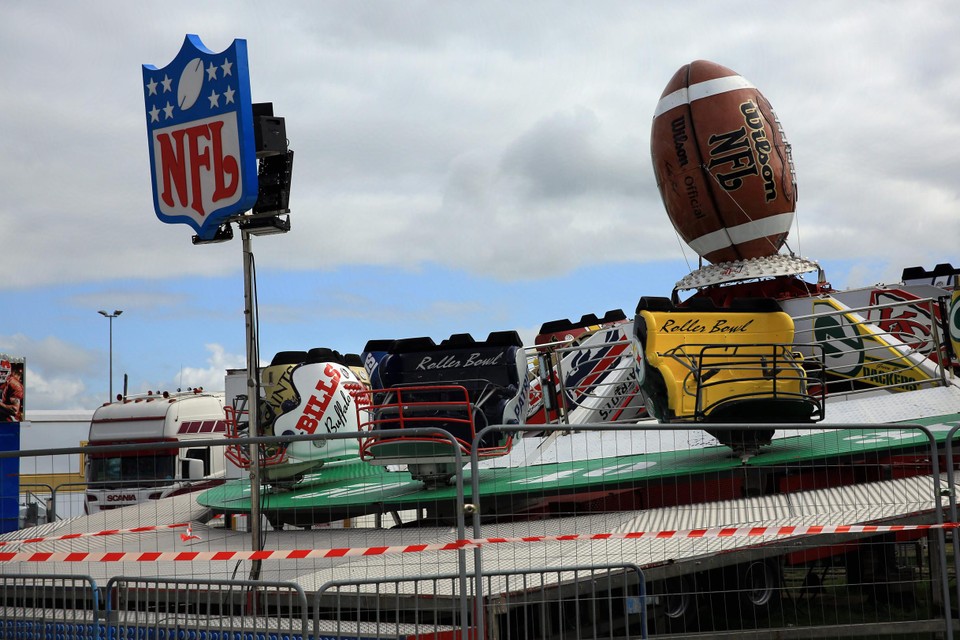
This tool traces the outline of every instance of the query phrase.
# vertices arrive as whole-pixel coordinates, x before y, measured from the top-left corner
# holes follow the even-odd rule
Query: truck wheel
[[[780,595],[781,579],[779,564],[771,560],[756,560],[741,566],[738,575],[738,590],[742,604],[749,612],[764,613],[778,600]]]
[[[662,605],[661,611],[665,619],[665,631],[684,631],[698,628],[698,615],[695,589],[690,576],[681,576],[667,581],[664,587],[665,591],[661,598]]]
[[[694,596],[686,591],[682,590],[677,592],[668,593],[664,595],[663,600],[664,604],[663,609],[664,614],[667,618],[675,620],[680,619],[687,615],[693,607],[692,601]]]

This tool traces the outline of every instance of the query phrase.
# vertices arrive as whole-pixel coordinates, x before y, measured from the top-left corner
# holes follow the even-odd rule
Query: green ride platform
[[[465,502],[478,504],[482,515],[489,518],[544,517],[604,511],[652,508],[740,498],[748,494],[786,492],[821,486],[827,481],[831,486],[889,479],[891,474],[916,475],[929,457],[929,441],[920,430],[902,429],[894,423],[869,429],[844,429],[776,439],[745,462],[724,446],[587,459],[517,467],[481,468],[479,501],[472,497],[469,469],[464,470]],[[275,490],[265,485],[261,497],[261,510],[275,525],[286,523],[302,527],[370,514],[397,512],[414,509],[425,510],[431,523],[453,522],[457,497],[455,485],[428,488],[404,471],[389,471],[384,467],[359,461],[323,469],[306,477],[292,489]],[[251,512],[249,479],[234,480],[200,494],[198,502],[219,514],[242,514]],[[960,413],[904,422],[928,427],[942,449],[949,430],[960,422]],[[833,469],[831,478],[818,477],[828,465]],[[902,462],[901,470],[891,470]]]

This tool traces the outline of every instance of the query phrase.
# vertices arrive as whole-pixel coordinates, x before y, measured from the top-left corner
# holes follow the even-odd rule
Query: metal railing
[[[340,637],[366,633],[386,633],[388,637],[443,637],[457,630],[467,637],[518,640],[543,637],[580,639],[614,637],[647,638],[647,606],[643,571],[635,565],[625,564],[574,566],[492,571],[468,576],[467,592],[460,591],[464,586],[461,574],[445,574],[407,578],[349,579],[329,581],[318,589],[314,598],[314,638]],[[469,616],[464,620],[460,604],[464,598],[470,603]]]
[[[670,514],[652,503],[649,480],[625,485],[616,480],[647,464],[687,464],[674,454],[655,459],[645,453],[619,449],[576,470],[562,462],[500,474],[528,491],[517,503],[485,512],[485,472],[477,455],[457,481],[471,484],[467,496],[461,485],[452,493],[454,532],[436,532],[441,539],[467,539],[464,516],[471,515],[473,540],[526,535],[527,542],[476,544],[472,552],[457,551],[459,571],[436,573],[420,561],[349,565],[342,571],[371,573],[365,576],[328,580],[319,587],[302,586],[340,571],[330,564],[284,565],[298,577],[289,581],[226,581],[196,576],[190,579],[116,576],[107,582],[109,629],[224,631],[297,634],[300,629],[327,637],[403,633],[413,624],[416,634],[465,632],[479,638],[529,638],[642,637],[650,616],[656,618],[655,633],[680,630],[718,637],[736,619],[746,626],[738,635],[830,633],[837,635],[878,635],[907,628],[952,636],[954,603],[949,582],[956,573],[956,555],[950,572],[947,553],[955,543],[953,529],[933,528],[926,536],[903,543],[862,532],[806,535],[716,546],[706,537],[660,549],[669,536],[654,537],[643,546],[608,537],[596,540],[540,542],[530,537],[542,529],[572,536],[636,531],[641,516],[654,523]],[[815,462],[823,477],[808,477],[810,470],[763,458],[710,475],[709,486],[740,486],[745,501],[755,492],[763,520],[729,520],[757,525],[789,515],[803,524],[829,511],[850,519],[835,523],[944,523],[943,498],[949,499],[949,522],[956,522],[953,446],[957,425],[949,433],[914,424],[802,425],[775,424],[772,428],[832,432],[838,440],[876,441],[889,432],[891,441],[911,443],[888,454],[872,449],[865,456],[878,458],[854,473],[848,463]],[[935,600],[905,620],[884,619],[879,608],[855,623],[801,629],[782,619],[799,608],[825,602],[825,594],[836,594],[830,602],[855,601],[859,606],[928,594]],[[50,599],[36,591],[4,590],[3,629],[29,620],[21,611],[43,607],[39,619],[79,610],[94,624],[101,610],[93,577],[69,587],[69,575],[50,576],[75,593]],[[602,486],[591,486],[591,501],[567,511],[525,513],[533,501],[562,506],[581,474],[608,478]],[[912,555],[922,567],[919,575],[890,573],[881,556],[901,544],[930,545]],[[684,502],[682,485],[677,484],[673,514],[695,519],[723,507],[702,499]],[[577,432],[651,433],[648,425],[576,425]],[[23,568],[41,565],[0,565],[11,585],[22,582]],[[506,425],[487,428],[542,433],[545,425]],[[703,425],[656,425],[658,431],[696,431]],[[362,433],[298,437],[307,440],[365,437]],[[784,572],[773,587],[763,582],[767,570]],[[915,496],[900,486],[909,473],[916,479]],[[726,460],[720,448],[689,453]],[[880,486],[889,481],[890,493],[870,493],[866,487]],[[660,531],[678,529],[676,521],[660,520]],[[838,504],[834,497],[849,479],[849,491]],[[285,440],[277,437],[247,439],[256,443]],[[553,425],[545,430],[567,433],[570,427]],[[610,517],[593,519],[591,508]],[[940,476],[945,455],[947,483]],[[764,620],[751,608],[764,606]],[[400,578],[391,572],[407,566]]]
[[[99,639],[102,609],[99,590],[93,578],[87,575],[25,574],[0,572],[0,638],[23,638],[54,639],[68,637],[94,640]]]
[[[926,386],[941,386],[947,384],[948,369],[944,365],[945,347],[939,324],[935,319],[936,299],[922,299],[836,310],[825,304],[830,310],[794,317],[796,342],[822,346],[825,353],[828,392],[860,393],[878,390],[913,390]],[[901,328],[897,318],[885,319],[881,317],[885,311],[910,306],[923,310],[930,321],[926,324],[914,321],[921,329],[920,333],[909,333]]]
[[[285,637],[307,638],[309,614],[307,598],[302,588],[294,582],[160,578],[117,576],[106,584],[107,602],[106,619],[107,637],[122,638],[136,637],[175,638],[180,631],[217,629],[223,638],[267,637],[279,640]]]

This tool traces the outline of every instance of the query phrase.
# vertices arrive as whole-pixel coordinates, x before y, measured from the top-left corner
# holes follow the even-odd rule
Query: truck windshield
[[[127,486],[140,485],[155,486],[169,483],[174,480],[176,467],[176,455],[163,452],[153,452],[142,455],[109,455],[102,457],[94,457],[90,459],[90,472],[89,481],[99,483],[114,482],[119,486]],[[108,486],[102,485],[94,488],[103,488]]]

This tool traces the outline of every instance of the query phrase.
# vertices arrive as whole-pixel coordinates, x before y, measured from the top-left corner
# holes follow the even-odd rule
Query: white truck
[[[184,443],[225,437],[224,393],[205,393],[200,389],[180,393],[151,393],[104,404],[95,411],[90,423],[88,442],[90,446],[127,444],[170,443],[170,448],[139,449],[115,452],[90,452],[85,461],[85,478],[88,483],[85,498],[85,508],[88,514],[207,487],[222,481],[225,476],[224,448],[207,446],[181,447]]]

